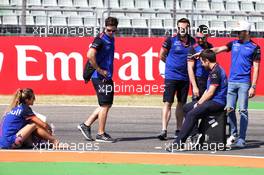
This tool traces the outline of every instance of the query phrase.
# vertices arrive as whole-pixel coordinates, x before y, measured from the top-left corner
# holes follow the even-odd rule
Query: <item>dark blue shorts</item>
[[[113,104],[114,92],[114,88],[113,81],[111,80],[101,79],[97,78],[93,78],[92,81],[93,85],[97,95],[99,105],[102,106],[107,105],[111,105]]]
[[[13,144],[15,143],[18,137],[15,135],[9,137],[8,138],[4,137],[0,137],[0,148],[5,149],[11,149]]]
[[[167,102],[172,103],[174,102],[175,94],[177,97],[177,101],[182,103],[185,104],[187,100],[189,88],[189,81],[177,80],[171,80],[165,79],[165,90],[163,96],[163,102]]]

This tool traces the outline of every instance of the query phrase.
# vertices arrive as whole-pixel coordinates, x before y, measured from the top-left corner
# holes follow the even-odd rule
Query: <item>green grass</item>
[[[78,163],[74,162],[62,163],[56,163],[52,162],[46,163],[40,162],[42,163],[13,163],[0,163],[0,175],[160,175],[165,174],[196,175],[250,175],[257,175],[264,174],[264,169],[260,168],[250,168],[230,167],[196,166],[186,166],[164,165],[153,165],[131,164],[115,164],[93,163]]]
[[[250,101],[249,104],[249,109],[263,110],[264,110],[264,102],[256,102]]]

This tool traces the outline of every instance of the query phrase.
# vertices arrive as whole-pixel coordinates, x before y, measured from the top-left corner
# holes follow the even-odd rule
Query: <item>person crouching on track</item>
[[[96,91],[97,96],[99,105],[95,110],[89,117],[85,122],[77,126],[85,138],[85,139],[89,141],[93,141],[91,134],[91,126],[98,118],[99,124],[98,132],[96,136],[96,142],[116,142],[110,135],[105,132],[105,129],[108,112],[113,104],[114,92],[113,80],[112,79],[113,73],[114,51],[114,34],[117,29],[118,23],[117,18],[112,17],[108,17],[105,21],[105,27],[104,32],[97,36],[94,40],[89,50],[87,55],[93,68],[96,69],[91,78],[92,78],[93,85]]]
[[[48,124],[44,122],[35,115],[30,106],[34,105],[35,97],[33,90],[29,88],[23,89],[18,89],[7,111],[4,115],[1,122],[0,127],[0,148],[5,149],[12,149],[21,148],[22,146],[33,147],[33,137],[37,137],[41,139],[49,142],[53,148],[58,148],[59,142],[52,134],[52,128]]]
[[[181,130],[178,136],[175,140],[172,145],[167,148],[167,151],[173,152],[174,150],[181,149],[184,144],[186,140],[190,135],[198,120],[201,119],[210,113],[224,110],[226,104],[227,86],[227,79],[225,71],[216,62],[216,54],[212,50],[206,49],[201,52],[200,57],[201,62],[203,67],[207,70],[209,70],[209,75],[207,83],[207,88],[201,98],[196,102],[192,102],[184,105],[185,120]]]

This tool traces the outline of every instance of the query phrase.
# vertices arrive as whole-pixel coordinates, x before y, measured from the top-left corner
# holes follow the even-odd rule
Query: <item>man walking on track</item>
[[[91,126],[98,118],[99,124],[98,132],[96,136],[96,141],[101,142],[113,142],[115,141],[110,135],[105,132],[105,128],[108,112],[111,107],[113,103],[114,92],[114,88],[112,79],[113,73],[114,49],[114,33],[116,32],[118,24],[118,20],[113,17],[108,17],[105,21],[105,27],[104,32],[97,36],[94,40],[89,50],[87,55],[93,68],[96,69],[92,76],[92,82],[94,87],[96,91],[97,96],[99,105],[95,110],[84,123],[78,125],[78,128],[86,139],[86,140],[91,141],[93,140],[91,133]]]
[[[177,125],[175,133],[175,138],[180,130],[182,126],[183,118],[183,105],[186,103],[188,94],[189,86],[189,81],[187,69],[187,57],[191,47],[195,44],[195,40],[188,34],[190,26],[189,19],[183,18],[177,21],[178,31],[177,35],[172,37],[168,37],[163,44],[160,52],[160,56],[161,60],[165,62],[165,90],[163,95],[163,99],[164,105],[162,113],[162,131],[158,137],[161,140],[167,140],[167,131],[168,123],[170,119],[171,115],[171,107],[174,101],[175,94],[177,94],[177,101],[178,101],[176,109],[176,115]]]
[[[229,79],[228,86],[227,103],[226,107],[229,118],[229,122],[231,127],[231,136],[227,140],[227,146],[233,146],[242,148],[246,146],[245,145],[246,134],[248,123],[248,99],[254,97],[257,81],[259,75],[260,55],[260,47],[250,39],[250,29],[251,25],[247,22],[243,21],[240,21],[236,30],[238,33],[238,39],[230,42],[225,46],[217,47],[212,49],[215,53],[219,53],[225,51],[231,51],[231,66]],[[237,123],[235,111],[237,101],[239,106],[240,122],[240,130],[238,135],[237,127]],[[253,77],[251,81],[251,70],[253,64]]]

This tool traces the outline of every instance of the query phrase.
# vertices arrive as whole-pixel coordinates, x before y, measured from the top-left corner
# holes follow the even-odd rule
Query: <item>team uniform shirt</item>
[[[209,72],[208,71],[203,68],[205,67],[203,67],[201,62],[200,59],[190,58],[188,58],[188,61],[193,61],[195,62],[194,69],[195,76],[198,77],[207,79],[209,74]],[[189,53],[189,55],[194,55],[192,54],[198,53],[204,50],[204,49],[208,49],[213,48],[213,45],[207,42],[207,45],[203,45],[195,44],[191,49]]]
[[[226,105],[227,86],[227,79],[226,74],[223,68],[221,67],[217,64],[215,64],[215,65],[211,71],[209,73],[207,84],[207,91],[211,85],[216,86],[217,86],[217,88],[211,100],[212,100],[223,105]]]
[[[0,148],[11,148],[12,145],[15,141],[17,132],[21,129],[27,124],[28,124],[28,120],[30,120],[35,115],[32,110],[28,105],[27,105],[22,104],[14,108],[4,116],[1,122],[0,127]]]
[[[188,52],[189,54],[191,48],[195,43],[195,39],[188,35],[188,41],[186,45],[180,40],[180,37],[181,36],[177,35],[173,37],[168,37],[163,44],[162,47],[168,50],[168,55],[166,59],[165,68],[165,79],[174,80],[178,80],[189,81],[187,69],[187,60]]]
[[[113,73],[114,52],[114,38],[110,38],[109,36],[104,33],[102,33],[96,37],[93,42],[91,46],[91,48],[92,48],[96,49],[97,53],[96,54],[96,61],[98,65],[101,69],[105,70],[108,72],[107,79],[112,79]],[[96,78],[103,79],[104,77],[96,71],[95,71],[92,76],[92,78]]]
[[[225,46],[227,46],[229,51],[231,51],[231,66],[229,78],[229,82],[250,83],[251,81],[251,70],[253,63],[253,61],[260,61],[261,56],[260,51],[260,47],[251,40],[250,41],[242,42],[239,40],[235,40],[230,42]]]

